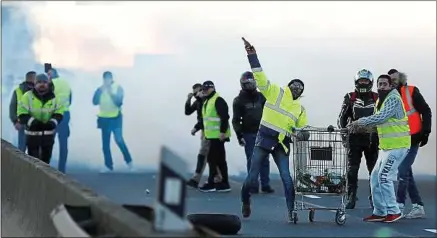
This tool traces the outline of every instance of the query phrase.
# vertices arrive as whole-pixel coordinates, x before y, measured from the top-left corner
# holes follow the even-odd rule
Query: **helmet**
[[[304,90],[304,82],[299,79],[294,79],[289,82],[288,86],[290,89],[292,93],[293,97],[294,100],[298,99],[303,94]]]
[[[370,92],[372,90],[374,79],[373,75],[369,70],[365,69],[360,69],[356,74],[354,78],[355,88],[357,92],[362,93]],[[365,79],[369,80],[369,83],[364,83],[360,82],[360,79]]]
[[[103,78],[106,79],[112,79],[113,77],[112,73],[109,71],[105,71],[103,74]]]
[[[243,73],[240,78],[240,83],[242,90],[249,91],[255,91],[257,86],[256,81],[255,81],[253,73],[249,71],[247,71]]]

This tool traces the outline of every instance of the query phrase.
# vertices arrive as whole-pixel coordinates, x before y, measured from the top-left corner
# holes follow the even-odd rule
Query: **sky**
[[[436,107],[436,1],[419,2],[372,2],[297,2],[293,1],[277,2],[233,2],[70,2],[31,2],[13,3],[19,6],[18,14],[25,15],[28,20],[27,26],[35,34],[30,49],[34,54],[33,60],[40,63],[50,62],[55,66],[71,70],[75,73],[64,77],[72,84],[74,100],[71,110],[70,160],[95,166],[103,165],[99,132],[96,126],[96,108],[90,104],[94,90],[101,85],[101,71],[110,70],[114,72],[115,80],[125,89],[124,120],[124,135],[136,165],[140,167],[155,168],[160,146],[165,145],[176,151],[194,168],[200,143],[199,136],[191,136],[190,131],[195,122],[195,116],[188,117],[183,114],[183,104],[194,83],[209,80],[214,81],[217,90],[231,108],[233,98],[239,94],[239,77],[243,71],[250,70],[241,37],[248,39],[256,48],[263,68],[271,81],[284,86],[293,78],[300,78],[306,84],[302,104],[306,107],[310,125],[321,127],[335,125],[344,95],[354,88],[353,77],[358,70],[365,68],[373,72],[375,78],[392,68],[396,68],[408,74],[411,84],[418,86],[434,112]],[[414,167],[416,173],[436,174],[435,133],[432,133],[428,146],[421,148]],[[226,147],[230,174],[235,174],[246,171],[244,151],[233,137]],[[114,166],[124,167],[121,154],[113,143]],[[1,36],[19,34],[16,27],[12,27]],[[366,176],[365,166],[361,167],[360,176]],[[25,52],[23,46],[13,54]],[[278,172],[273,164],[271,171]]]

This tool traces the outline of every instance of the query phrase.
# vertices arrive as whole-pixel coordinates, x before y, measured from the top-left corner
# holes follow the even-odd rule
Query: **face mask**
[[[241,86],[242,90],[250,92],[252,92],[256,90],[256,82],[254,81],[249,81],[251,82],[246,82],[241,84]]]

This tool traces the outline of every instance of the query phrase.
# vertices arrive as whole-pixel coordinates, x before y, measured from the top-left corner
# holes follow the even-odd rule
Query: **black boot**
[[[355,207],[356,202],[357,198],[356,196],[357,194],[357,187],[348,187],[348,195],[347,197],[348,201],[346,205],[346,209],[354,209]]]

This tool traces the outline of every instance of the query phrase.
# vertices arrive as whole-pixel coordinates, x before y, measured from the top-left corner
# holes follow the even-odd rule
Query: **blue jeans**
[[[251,160],[253,153],[255,145],[257,135],[258,134],[255,133],[251,134],[243,134],[243,138],[246,144],[244,145],[247,162],[247,173],[249,173],[251,165]],[[260,176],[261,188],[266,188],[270,186],[269,183],[270,181],[269,176],[270,170],[270,166],[269,155],[268,155],[263,159],[262,160],[260,168]],[[259,187],[259,183],[257,182],[255,187],[254,187],[257,191]],[[257,180],[258,181],[258,177]]]
[[[23,152],[26,152],[26,136],[24,131],[24,127],[18,131],[18,149]]]
[[[70,112],[66,111],[63,116],[63,118],[57,127],[57,134],[59,145],[59,155],[58,170],[64,173],[65,173],[68,154],[68,139],[70,135],[70,130],[69,126],[70,118]]]
[[[397,198],[397,202],[400,203],[405,204],[407,192],[408,192],[412,204],[418,204],[424,206],[421,198],[413,176],[412,167],[416,157],[419,149],[419,145],[412,145],[409,151],[404,160],[400,165],[398,169],[398,180],[397,195],[396,193]]]
[[[400,210],[396,201],[396,197],[394,187],[394,180],[397,180],[398,168],[399,166],[405,158],[409,149],[403,148],[383,151],[385,150],[380,150],[377,162],[370,176],[371,190],[373,201],[374,209],[372,214],[380,216],[385,216],[389,214],[399,214]]]
[[[126,163],[130,163],[132,161],[131,156],[124,140],[122,132],[122,127],[115,127],[111,125],[110,125],[101,128],[102,146],[104,156],[105,164],[106,167],[112,170],[113,168],[113,164],[110,146],[111,134],[114,134],[114,137],[115,141],[122,153],[125,161]]]
[[[274,160],[278,168],[280,175],[283,184],[287,207],[289,211],[295,210],[294,209],[295,194],[293,182],[290,172],[289,167],[289,158],[281,146],[277,146],[271,151],[265,149],[258,146],[255,146],[252,158],[250,170],[241,190],[241,197],[243,204],[250,204],[250,188],[256,185],[263,161],[271,153]]]

